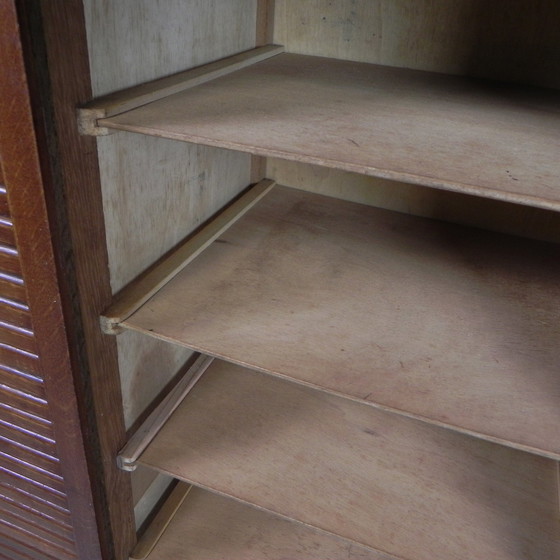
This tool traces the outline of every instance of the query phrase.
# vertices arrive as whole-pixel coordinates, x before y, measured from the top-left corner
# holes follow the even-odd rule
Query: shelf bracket
[[[252,187],[244,194],[229,206],[205,227],[189,238],[156,266],[130,284],[121,292],[117,295],[112,305],[101,318],[101,329],[107,334],[119,334],[123,329],[119,325],[135,312],[166,284],[257,203],[274,187],[275,181],[264,179]]]
[[[112,132],[109,128],[98,125],[98,120],[120,114],[223,76],[285,52],[284,46],[275,45],[267,45],[247,51],[198,67],[119,91],[99,98],[78,109],[77,116],[79,133],[83,135],[98,136],[108,135]]]
[[[134,471],[137,466],[136,462],[140,456],[183,400],[192,389],[211,364],[215,358],[201,354],[187,371],[179,382],[174,388],[156,408],[134,434],[120,452],[117,458],[118,467],[122,470],[129,471]]]

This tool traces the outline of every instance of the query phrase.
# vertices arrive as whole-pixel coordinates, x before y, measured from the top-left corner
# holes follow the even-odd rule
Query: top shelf
[[[520,87],[434,73],[292,54],[278,54],[177,93],[120,114],[99,119],[98,126],[248,152],[254,154],[304,162],[375,176],[560,211],[560,95],[554,90]]]

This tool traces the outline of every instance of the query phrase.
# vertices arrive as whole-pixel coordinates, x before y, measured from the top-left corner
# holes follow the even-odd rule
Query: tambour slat
[[[0,343],[5,344],[18,349],[23,352],[34,354],[37,352],[36,341],[31,331],[3,322],[0,318]]]
[[[65,486],[63,480],[57,478],[47,471],[31,463],[25,462],[4,452],[0,452],[0,464],[16,476],[22,476],[28,479],[31,479],[53,494],[61,496],[65,496]]]
[[[16,275],[11,275],[1,271],[1,266],[0,269],[0,294],[15,301],[24,302],[26,299],[25,287],[22,278]]]
[[[5,385],[24,392],[39,398],[45,399],[44,386],[42,380],[39,378],[13,368],[8,368],[2,364],[0,364],[0,385]]]
[[[14,248],[4,244],[0,244],[0,270],[9,274],[15,274],[21,276],[22,272],[21,265],[18,253]]]
[[[43,439],[47,441],[54,441],[54,435],[50,421],[44,418],[31,414],[28,412],[12,406],[4,402],[0,402],[0,422],[9,425],[13,425],[17,431],[26,431],[36,435],[38,439]]]
[[[43,538],[63,548],[71,551],[73,549],[72,542],[72,528],[64,527],[27,508],[20,507],[19,504],[0,498],[0,512],[18,521],[18,526],[26,527],[31,531],[39,535]]]
[[[75,560],[75,554],[64,549],[46,540],[42,540],[38,541],[34,534],[15,525],[15,520],[0,518],[0,534],[2,533],[21,543],[26,543],[30,545],[30,553],[35,554],[35,548],[31,548],[32,543],[37,543],[37,555],[32,557],[38,560],[52,559],[55,560]]]
[[[27,414],[33,415],[39,422],[44,421],[49,422],[48,411],[46,406],[46,402],[41,399],[9,387],[0,385],[0,397],[1,405],[6,405],[11,407],[11,411],[15,412],[20,411]]]
[[[0,417],[0,440],[4,439],[17,438],[17,441],[26,446],[34,448],[39,452],[47,455],[56,456],[56,447],[53,441],[45,439],[34,432],[20,428],[19,426],[3,421]]]
[[[48,500],[31,493],[20,487],[6,483],[0,483],[0,487],[3,496],[25,507],[37,512],[49,519],[55,520],[62,526],[70,528],[72,524],[69,512],[66,508]]]
[[[35,353],[26,351],[10,345],[0,342],[0,363],[4,364],[9,367],[13,368],[33,374],[39,374],[39,370],[38,357]]]
[[[0,243],[10,246],[15,246],[15,236],[14,232],[13,225],[10,219],[2,216],[0,216]]]
[[[0,294],[0,321],[25,330],[26,331],[31,331],[32,327],[31,318],[28,306],[19,302],[10,299]]]
[[[11,486],[36,497],[46,503],[51,504],[56,507],[60,508],[64,511],[68,511],[68,505],[66,495],[44,485],[39,481],[22,473],[14,473],[0,462],[0,474],[1,486]]]

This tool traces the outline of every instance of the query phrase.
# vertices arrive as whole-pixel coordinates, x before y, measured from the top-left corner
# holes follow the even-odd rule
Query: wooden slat
[[[12,223],[10,219],[0,216],[0,243],[11,246],[15,246],[15,237]]]
[[[2,496],[19,504],[23,507],[28,508],[50,519],[56,520],[56,522],[65,527],[72,527],[70,516],[67,509],[58,505],[43,499],[33,494],[26,491],[22,488],[4,482],[0,483],[2,487]]]
[[[0,533],[10,537],[16,541],[29,546],[30,551],[36,550],[34,558],[38,560],[50,559],[55,560],[75,560],[76,556],[75,553],[61,547],[45,539],[38,541],[28,527],[22,527],[17,525],[19,520],[8,517],[0,518]]]
[[[24,302],[26,298],[25,288],[22,278],[15,275],[11,275],[0,271],[0,290],[3,296],[20,302]]]
[[[8,245],[0,244],[0,269],[2,273],[6,273],[10,275],[21,276],[21,265],[18,253],[16,249]]]
[[[0,510],[9,514],[15,518],[20,520],[20,524],[25,527],[28,526],[39,533],[44,535],[47,539],[55,543],[60,542],[62,546],[71,547],[73,532],[72,526],[63,526],[58,523],[57,520],[53,520],[28,507],[22,507],[22,505],[2,497],[0,500]]]
[[[42,438],[54,441],[54,437],[51,422],[39,415],[33,414],[21,407],[21,402],[13,399],[9,402],[11,395],[9,392],[4,391],[1,396],[0,409],[0,420],[7,424],[36,434],[38,438]],[[44,415],[44,410],[40,412]]]
[[[10,407],[10,413],[16,413],[19,411],[32,417],[34,421],[47,425],[50,424],[48,408],[46,405],[46,401],[22,391],[6,386],[0,385],[0,403],[6,407]]]
[[[390,556],[361,547],[348,541],[331,536],[231,500],[193,488],[167,528],[163,536],[149,556],[149,560],[202,560],[210,558],[226,558],[230,560],[282,560],[286,559],[311,560],[394,560]],[[142,558],[133,553],[132,558]]]
[[[100,135],[107,134],[107,130],[97,126],[96,121],[101,118],[108,117],[133,109],[196,86],[277,55],[284,51],[283,47],[275,45],[268,45],[240,53],[212,63],[167,77],[162,78],[119,92],[114,93],[93,101],[78,111],[78,125],[82,134]]]
[[[36,355],[37,350],[36,341],[33,335],[32,331],[20,328],[9,323],[6,323],[0,320],[0,343],[11,347],[18,348],[21,352]]]
[[[5,186],[2,184],[0,184],[0,216],[5,217],[9,217],[10,213],[8,205],[7,192]],[[3,178],[0,176],[0,182],[3,182]],[[2,172],[0,168],[0,175]]]
[[[0,414],[0,441],[3,439],[17,437],[17,441],[26,446],[31,447],[42,453],[52,456],[56,456],[56,448],[53,442],[41,437],[38,437],[37,433],[32,431],[23,429],[12,422],[4,422]]]
[[[284,188],[275,189],[131,317],[124,322],[124,326],[219,357],[384,408],[543,455],[560,459],[560,433],[557,428],[560,391],[557,308],[560,304],[560,250],[557,246],[421,219]]]
[[[171,474],[186,481],[235,498],[398,556],[417,560],[491,558],[497,560],[535,558],[553,560],[560,554],[560,523],[557,513],[557,466],[554,461],[473,438],[382,411],[223,362],[215,361],[139,460],[143,464]]]
[[[407,182],[546,208],[560,209],[560,191],[557,185],[560,117],[558,98],[552,90],[522,89],[438,74],[291,54],[282,54],[237,72],[120,115],[98,120],[101,126],[248,152],[253,154],[306,162]]]

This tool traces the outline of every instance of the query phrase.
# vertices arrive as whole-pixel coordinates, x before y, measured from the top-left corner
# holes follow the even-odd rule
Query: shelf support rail
[[[116,296],[114,302],[101,318],[101,329],[107,334],[119,334],[123,330],[120,324],[133,314],[157,292],[256,204],[277,184],[272,180],[264,179],[252,187],[223,211],[205,227],[174,250],[156,266],[130,284]]]
[[[99,126],[97,121],[101,119],[114,116],[134,109],[234,72],[284,52],[284,47],[277,45],[267,45],[247,51],[204,65],[116,92],[96,99],[78,109],[77,116],[79,133],[83,135],[98,136],[107,135],[114,131],[106,127]]]
[[[134,471],[137,467],[136,463],[138,459],[166,422],[215,359],[205,355],[200,355],[174,388],[154,410],[130,439],[120,452],[117,458],[117,464],[121,470]]]

